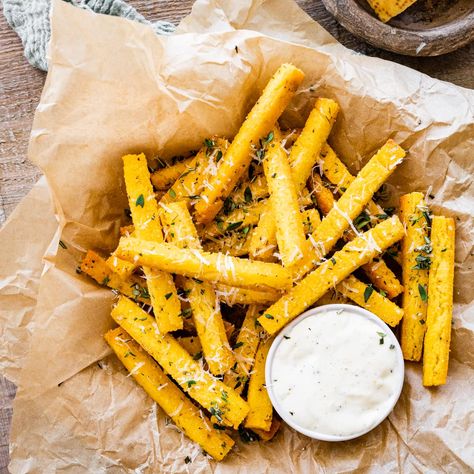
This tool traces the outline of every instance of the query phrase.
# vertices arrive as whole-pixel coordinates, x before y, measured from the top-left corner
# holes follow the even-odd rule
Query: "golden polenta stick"
[[[247,259],[228,256],[221,254],[210,253],[195,249],[181,249],[174,245],[166,243],[158,243],[132,238],[126,238],[122,237],[119,244],[118,253],[120,257],[140,264],[175,273],[192,278],[196,278],[211,281],[220,282],[234,286],[266,289],[265,288],[283,289],[291,287],[291,276],[288,270],[277,264],[253,261]]]
[[[272,208],[267,202],[261,213],[258,225],[253,229],[249,247],[249,254],[251,259],[267,262],[275,262],[277,257],[273,256],[277,249],[276,232],[276,224],[273,217]]]
[[[429,212],[422,193],[414,192],[400,197],[400,217],[406,229],[406,234],[402,242],[401,250],[402,254],[402,275],[404,288],[402,305],[404,312],[401,334],[401,346],[405,360],[419,361],[422,354],[423,342],[426,326],[426,320],[428,285],[428,272],[430,265],[430,252],[429,227],[430,223]]]
[[[277,125],[274,129],[274,138],[269,144],[263,164],[265,174],[270,194],[269,201],[276,230],[276,239],[281,260],[284,266],[288,267],[296,264],[303,258],[307,251],[307,245],[302,216],[299,209],[297,189],[294,183],[287,155],[281,143],[281,133]]]
[[[319,163],[325,176],[332,184],[336,186],[341,193],[345,192],[351,183],[355,178],[349,171],[342,161],[338,157],[332,148],[327,143],[322,146]],[[371,200],[367,205],[367,209],[372,223],[376,223],[386,218],[386,214],[381,206]]]
[[[273,415],[273,409],[265,384],[265,363],[269,350],[274,338],[269,338],[265,341],[260,341],[255,358],[255,363],[250,377],[247,397],[247,401],[250,409],[244,424],[245,428],[258,429],[265,431],[269,431],[271,427]]]
[[[403,287],[394,274],[381,258],[374,258],[374,260],[361,267],[363,269],[373,284],[391,298],[398,296],[403,291]],[[335,201],[333,193],[323,185],[321,178],[315,174],[312,177],[313,188],[318,205],[324,214],[328,214],[333,207]],[[345,233],[343,236],[347,242],[356,235],[353,233],[349,234]],[[338,166],[331,167],[336,175],[342,168]],[[353,181],[353,178],[349,183]]]
[[[277,248],[276,231],[276,223],[273,217],[272,209],[269,201],[261,201],[266,203],[262,209],[258,224],[253,230],[251,240],[250,238],[249,253],[250,257],[255,260],[270,262],[276,261],[274,254]],[[310,195],[308,189],[304,188],[298,199],[300,209],[308,205],[312,204]]]
[[[199,339],[200,339],[205,359],[208,364],[210,372],[215,375],[223,374],[236,362],[227,338],[221,313],[219,301],[212,285],[207,282],[202,282],[191,279],[183,279],[183,286],[187,293],[187,297],[192,311],[192,316]],[[162,215],[162,221],[172,236],[171,241],[181,248],[201,249],[199,238],[191,217],[184,201],[168,204]]]
[[[342,196],[324,218],[312,236],[314,240],[316,250],[321,258],[331,251],[336,242],[351,225],[353,220],[361,213],[374,194],[384,181],[389,177],[405,155],[405,151],[390,138],[381,149],[374,155],[348,187]]]
[[[327,291],[349,276],[352,272],[391,245],[402,238],[404,234],[403,226],[398,217],[394,216],[382,222],[344,246],[342,250],[335,252],[332,258],[324,262],[315,270],[298,283],[281,298],[269,308],[265,312],[258,320],[265,330],[271,334],[276,332],[323,296]]]
[[[305,234],[311,234],[317,227],[321,221],[319,213],[317,209],[312,208],[306,210],[302,212],[302,216]]]
[[[235,442],[224,432],[213,428],[209,420],[166,375],[156,362],[121,328],[116,328],[106,333],[104,337],[119,359],[136,381],[145,391],[163,410],[184,433],[193,441],[199,444],[201,448],[217,460],[222,460],[232,447]]]
[[[215,219],[204,227],[201,234],[203,239],[207,239],[220,236],[228,232],[235,231],[243,231],[245,228],[247,234],[251,226],[255,226],[258,222],[262,211],[265,205],[265,202],[255,202],[240,208],[236,208],[227,214],[223,213],[218,214]]]
[[[206,139],[203,146],[198,153],[186,171],[182,173],[179,177],[160,200],[160,205],[166,204],[173,202],[184,200],[188,207],[199,199],[203,189],[205,179],[209,176],[215,175],[220,164],[219,163],[229,144],[226,139],[214,137],[213,139]]]
[[[113,272],[119,276],[123,280],[127,280],[130,278],[136,267],[133,263],[123,260],[112,254],[106,261],[107,264]]]
[[[143,303],[150,304],[150,296],[143,280],[138,277],[133,275],[127,279],[124,279],[120,276],[112,271],[110,267],[104,259],[94,251],[89,250],[81,262],[80,270],[92,278],[98,283],[107,286],[113,290]]]
[[[192,163],[195,157],[191,157],[170,165],[159,169],[155,171],[151,174],[151,181],[154,187],[159,190],[167,191],[181,175],[192,168]]]
[[[339,110],[338,104],[331,99],[319,98],[309,116],[303,129],[291,149],[289,157],[293,181],[298,193],[302,190],[311,174],[312,169],[318,158],[322,146],[328,137]],[[263,211],[260,221],[252,237],[250,248],[250,258],[266,261],[271,261],[276,247],[276,233],[277,227],[272,213]]]
[[[293,179],[298,190],[300,190],[305,186],[314,165],[319,157],[321,148],[326,141],[330,133],[337,116],[339,110],[339,106],[334,100],[326,98],[318,98],[309,116],[301,133],[291,148],[289,159],[293,173]]]
[[[125,182],[134,229],[134,233],[138,238],[155,242],[163,242],[163,236],[158,213],[158,205],[153,192],[146,158],[144,154],[138,155],[127,155],[123,156]],[[151,302],[158,326],[162,333],[182,329],[183,322],[180,316],[181,307],[171,275],[161,271],[144,266],[143,270],[145,274]],[[135,264],[137,262],[129,261]]]
[[[380,317],[384,322],[393,327],[397,325],[403,316],[403,311],[401,308],[378,292],[374,290],[371,285],[367,285],[352,275],[351,275],[337,285],[336,290],[362,307],[370,311]]]
[[[266,431],[262,430],[256,428],[252,429],[261,439],[263,441],[269,441],[274,438],[274,437],[278,431],[281,426],[281,422],[274,414],[273,416],[271,425],[270,430]]]
[[[327,215],[333,207],[335,200],[334,195],[331,190],[324,186],[323,182],[319,174],[313,172],[311,176],[311,181],[312,191],[315,197],[317,205],[323,215]]]
[[[219,300],[229,306],[233,306],[237,304],[244,305],[267,305],[273,303],[281,297],[281,293],[275,290],[268,289],[264,291],[247,288],[243,288],[233,287],[219,283],[218,282],[215,286],[216,295],[218,296]]]
[[[233,388],[239,395],[243,391],[249,378],[250,372],[252,368],[260,339],[260,328],[257,319],[263,310],[265,306],[257,305],[250,305],[248,309],[237,338],[234,348],[234,352],[237,362],[224,376],[224,383]]]
[[[382,257],[376,257],[370,262],[362,266],[365,273],[373,284],[391,299],[394,298],[403,292],[403,287],[391,269],[387,266]]]
[[[399,0],[395,1],[391,0],[368,0],[369,5],[370,5],[382,22],[388,22],[391,18],[400,14],[415,2],[417,0]]]
[[[220,423],[237,428],[248,413],[248,405],[234,390],[228,387],[204,370],[200,364],[191,357],[175,338],[168,334],[160,335],[154,318],[130,300],[122,296],[110,315],[147,352],[158,362],[165,372],[173,378],[189,396],[195,400],[210,412]]]
[[[453,302],[453,291],[455,244],[455,225],[453,219],[435,215],[432,219],[431,232],[431,242],[432,248],[431,267],[429,273],[427,318],[426,323],[426,332],[424,340],[423,365],[423,386],[435,386],[445,384],[447,376],[448,368]]]
[[[288,104],[304,78],[303,72],[291,64],[283,64],[269,81],[257,102],[249,113],[224,156],[222,163],[216,175],[211,176],[208,180],[208,184],[203,191],[202,198],[195,206],[195,216],[198,223],[206,224],[212,220],[221,208],[225,199],[230,193],[250,165],[254,148],[259,146],[259,141],[265,139]]]

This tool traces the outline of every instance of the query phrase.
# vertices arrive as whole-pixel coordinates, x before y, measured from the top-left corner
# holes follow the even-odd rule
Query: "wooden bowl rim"
[[[363,7],[353,0],[322,0],[325,7],[345,29],[375,46],[400,54],[412,56],[436,56],[448,53],[468,44],[474,40],[474,9],[464,17],[424,30],[407,30],[384,23],[367,12]],[[346,7],[349,2],[355,6],[355,10],[351,10]],[[424,42],[424,47],[420,47]]]

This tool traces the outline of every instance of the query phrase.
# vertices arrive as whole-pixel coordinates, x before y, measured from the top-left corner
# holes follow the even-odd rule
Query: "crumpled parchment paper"
[[[11,473],[78,472],[156,472],[276,473],[301,472],[466,472],[474,467],[474,369],[473,250],[474,92],[438,80],[393,63],[356,54],[344,48],[290,0],[199,0],[173,37],[157,37],[150,28],[126,20],[92,14],[53,0],[52,13],[51,65],[32,131],[29,158],[43,169],[47,182],[43,178],[14,212],[0,234],[2,257],[0,264],[0,364],[3,374],[18,385],[11,437]],[[101,337],[112,324],[109,314],[113,295],[74,271],[85,249],[113,250],[126,203],[122,174],[121,155],[136,151],[165,158],[199,147],[204,138],[215,134],[232,137],[269,77],[282,62],[292,62],[305,72],[306,80],[282,118],[287,125],[301,126],[316,96],[336,98],[342,109],[329,141],[354,173],[389,136],[410,151],[407,158],[389,181],[393,202],[399,194],[415,190],[429,191],[432,210],[456,218],[457,252],[452,349],[448,385],[430,390],[421,387],[421,364],[406,363],[406,385],[394,412],[376,429],[359,439],[342,443],[317,442],[284,427],[271,443],[239,443],[225,461],[216,465],[169,423],[163,413],[125,373]]]

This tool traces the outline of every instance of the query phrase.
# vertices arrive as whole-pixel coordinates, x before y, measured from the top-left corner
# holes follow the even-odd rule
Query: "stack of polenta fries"
[[[302,130],[281,131],[277,122],[304,78],[302,71],[286,63],[272,77],[231,143],[223,138],[206,139],[199,153],[152,172],[144,154],[123,156],[124,174],[132,223],[123,228],[119,246],[107,260],[90,250],[81,262],[81,270],[120,295],[111,316],[120,326],[108,332],[104,337],[132,376],[186,434],[216,460],[222,460],[234,444],[228,430],[250,430],[264,440],[270,440],[280,427],[265,388],[264,363],[275,333],[312,305],[348,300],[369,310],[393,327],[401,323],[402,348],[406,359],[419,361],[424,347],[423,384],[438,385],[446,382],[451,322],[454,249],[454,225],[452,219],[431,215],[420,193],[409,194],[401,198],[400,217],[389,215],[372,197],[403,160],[406,151],[389,139],[354,178],[327,142],[340,107],[333,99],[318,98]],[[385,258],[388,251],[402,267],[402,284],[391,268],[398,264]],[[396,242],[401,241],[401,258],[393,250]],[[392,301],[401,294],[403,302],[402,308]],[[236,326],[242,306],[246,314]]]

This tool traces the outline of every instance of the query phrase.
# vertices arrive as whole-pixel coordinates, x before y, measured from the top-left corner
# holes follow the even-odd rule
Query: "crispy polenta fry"
[[[189,277],[212,281],[245,288],[260,289],[273,288],[278,290],[289,288],[292,283],[291,275],[288,270],[277,264],[253,261],[247,259],[234,257],[216,253],[210,253],[195,249],[182,249],[174,245],[166,243],[157,243],[124,236],[120,241],[118,249],[118,255],[126,260]]]
[[[218,169],[220,160],[227,149],[229,144],[226,139],[218,138],[206,140],[203,146],[186,170],[182,173],[159,201],[160,205],[165,205],[172,202],[185,201],[189,208],[192,204],[199,200],[203,189],[205,179],[216,174]]]
[[[153,192],[147,161],[144,154],[138,155],[127,155],[123,156],[125,182],[134,229],[134,234],[138,237],[153,242],[163,242],[163,236],[158,213],[158,205]],[[181,307],[171,274],[144,266],[143,269],[145,274],[151,302],[160,332],[164,333],[180,329],[184,326],[180,316]],[[134,264],[137,262],[129,261]]]
[[[423,386],[435,386],[445,384],[448,371],[449,353],[451,334],[451,327],[453,303],[453,291],[455,244],[455,225],[453,219],[439,216],[434,216],[432,220],[431,237],[432,253],[428,287],[428,302],[426,326],[426,332],[424,342],[423,365]]]
[[[166,191],[170,188],[181,175],[192,168],[192,163],[195,157],[190,157],[174,164],[169,166],[166,166],[155,171],[151,175],[151,181],[153,185],[157,190]]]
[[[266,360],[273,338],[269,338],[264,341],[260,341],[255,358],[255,362],[250,377],[247,397],[247,401],[250,409],[244,424],[245,428],[258,429],[265,431],[269,431],[271,427],[273,415],[273,409],[265,384],[265,366]]]
[[[281,297],[281,293],[275,290],[268,289],[263,291],[261,290],[256,290],[248,288],[244,288],[232,287],[218,282],[215,286],[215,290],[219,300],[229,306],[233,306],[237,304],[244,305],[251,305],[255,304],[264,305],[273,303]]]
[[[337,285],[336,290],[362,307],[370,311],[380,317],[384,322],[393,327],[397,325],[403,316],[403,310],[397,305],[381,294],[352,275],[351,275]]]
[[[163,370],[175,380],[188,395],[209,411],[218,422],[232,427],[237,428],[246,416],[249,409],[247,403],[232,389],[228,387],[204,370],[200,364],[191,357],[175,338],[168,334],[160,335],[155,319],[130,300],[122,296],[112,311],[112,318],[159,363]]]
[[[266,442],[272,440],[278,431],[281,426],[281,421],[273,414],[272,422],[271,425],[270,430],[266,431],[262,430],[256,428],[252,429],[261,439],[261,440]]]
[[[201,282],[191,279],[184,279],[183,286],[187,293],[187,297],[192,311],[192,316],[199,339],[200,339],[205,359],[212,374],[217,375],[223,374],[236,362],[227,338],[221,313],[219,301],[212,285],[207,282]],[[201,245],[185,201],[168,204],[162,214],[163,225],[167,228],[171,237],[171,241],[181,248],[201,249]]]
[[[333,207],[335,201],[334,194],[324,185],[320,175],[313,172],[311,176],[311,183],[312,191],[315,197],[317,205],[323,215],[327,215]]]
[[[337,190],[343,193],[349,186],[355,178],[349,171],[330,146],[326,143],[322,148],[320,154],[319,164],[325,176],[333,185],[337,186]],[[385,218],[385,217],[380,218],[376,217],[380,215],[385,215],[383,208],[372,200],[367,204],[367,210],[371,218],[371,222],[376,223]]]
[[[312,235],[317,253],[321,258],[331,251],[338,239],[342,237],[344,231],[352,225],[352,221],[361,213],[375,192],[392,173],[405,155],[405,151],[390,138],[383,147],[376,153],[355,178],[341,197],[324,218],[321,223]]]
[[[81,261],[80,270],[92,278],[98,283],[107,286],[113,290],[140,302],[150,305],[150,297],[144,281],[138,277],[133,275],[129,279],[125,280],[111,270],[105,259],[90,249]]]
[[[365,272],[373,284],[382,291],[387,294],[389,298],[395,298],[403,291],[403,287],[394,274],[381,258],[376,258],[362,267]],[[321,179],[318,175],[314,174],[312,177],[313,188],[318,206],[326,216],[333,207],[335,200],[332,192],[324,186]],[[333,178],[341,179],[343,183],[348,185],[353,181],[353,177],[349,174],[345,172],[341,162],[341,166],[331,166],[331,169],[334,174]],[[348,241],[355,237],[355,233],[350,234],[346,233],[342,236]],[[340,177],[341,173],[344,177]]]
[[[302,190],[311,174],[312,169],[318,158],[321,147],[328,137],[339,110],[338,104],[330,99],[321,98],[316,101],[315,105],[308,118],[303,129],[291,149],[289,157],[292,179],[299,194]],[[272,261],[273,254],[276,248],[276,238],[277,226],[269,209],[265,209],[262,213],[261,219],[253,234],[250,246],[250,258],[266,261]],[[308,257],[309,249],[304,256]]]
[[[298,191],[304,188],[309,177],[312,169],[318,158],[321,148],[326,141],[330,133],[337,116],[339,110],[339,106],[334,100],[326,98],[318,98],[307,120],[301,133],[293,145],[290,152],[289,159],[291,166],[295,184]]]
[[[257,320],[260,311],[263,311],[264,306],[256,305],[250,305],[248,309],[244,320],[238,335],[234,348],[234,352],[237,362],[224,376],[224,383],[233,388],[238,394],[242,393],[249,378],[250,372],[254,363],[255,357],[260,339],[260,335],[259,326]]]
[[[249,247],[249,254],[252,259],[267,262],[274,262],[277,260],[274,254],[277,250],[276,231],[276,224],[273,215],[271,206],[267,203],[263,210],[262,210],[258,224],[253,230]]]
[[[164,411],[183,432],[193,441],[199,444],[201,448],[217,460],[222,460],[233,446],[234,442],[224,431],[214,429],[210,421],[167,376],[159,366],[122,328],[116,328],[106,333],[104,337],[119,359],[136,381],[145,391]]]
[[[320,216],[318,210],[314,208],[306,210],[302,212],[302,216],[305,234],[312,234],[313,232],[321,222]]]
[[[400,217],[406,229],[406,235],[402,242],[402,272],[404,289],[402,306],[404,311],[401,334],[401,346],[405,360],[420,361],[422,353],[423,342],[426,326],[427,297],[428,287],[428,271],[430,264],[430,255],[424,250],[430,250],[429,229],[430,222],[429,213],[422,193],[410,193],[400,197]]]
[[[270,195],[269,201],[272,212],[272,217],[275,222],[277,243],[280,257],[284,266],[288,267],[296,264],[307,254],[307,245],[302,216],[299,207],[297,190],[293,180],[288,158],[281,144],[281,133],[278,127],[274,127],[274,137],[269,144],[263,164]]]
[[[208,179],[208,184],[202,192],[202,198],[195,204],[195,214],[198,224],[206,224],[212,221],[221,208],[226,198],[231,192],[241,177],[247,170],[252,159],[252,150],[259,145],[259,141],[266,137],[286,107],[304,78],[303,72],[289,64],[283,64],[269,81],[257,102],[247,116],[240,129],[228,149],[224,157],[217,173]]]
[[[124,281],[129,279],[133,273],[136,267],[133,263],[123,260],[112,254],[106,261],[107,264],[113,272],[119,276]]]
[[[335,252],[332,258],[324,262],[315,270],[298,283],[281,298],[269,308],[265,312],[258,320],[268,333],[273,334],[314,303],[330,289],[346,278],[359,267],[369,261],[386,248],[402,238],[404,234],[403,226],[397,217],[393,217],[382,222],[344,246],[342,250]]]

